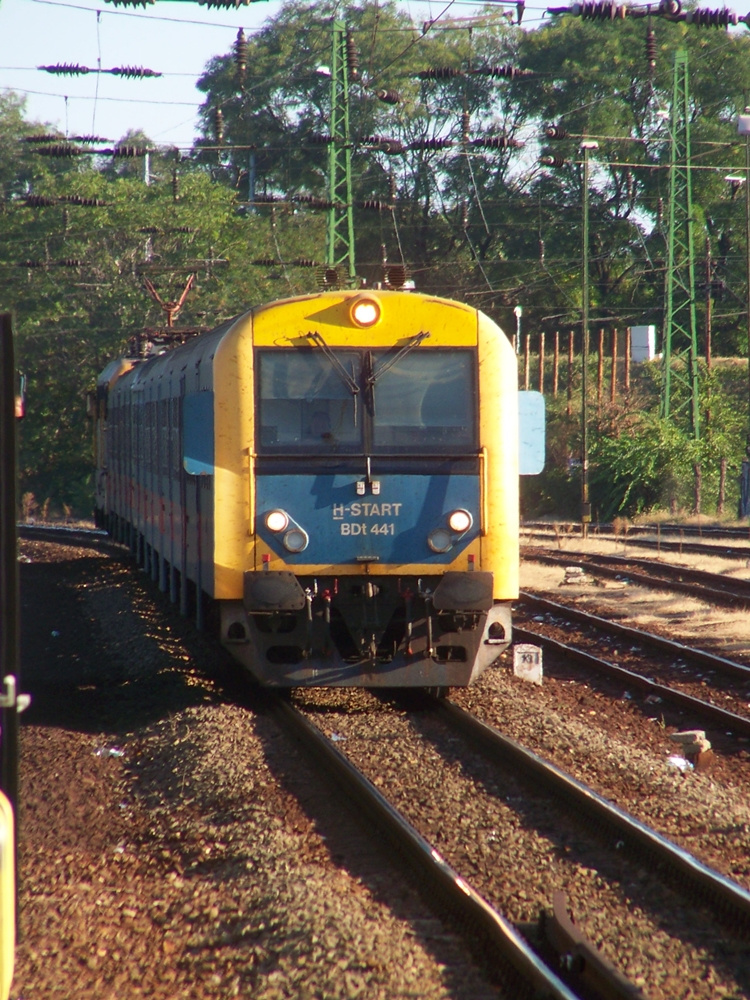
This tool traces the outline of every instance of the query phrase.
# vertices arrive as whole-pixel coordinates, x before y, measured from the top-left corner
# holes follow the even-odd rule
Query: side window
[[[188,474],[197,476],[214,474],[214,394],[210,390],[186,395],[183,399],[182,426],[183,452],[183,467]]]

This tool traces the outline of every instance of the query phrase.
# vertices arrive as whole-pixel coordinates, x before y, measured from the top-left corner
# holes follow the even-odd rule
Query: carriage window
[[[259,351],[259,419],[258,438],[260,451],[266,452],[309,451],[316,454],[361,451],[362,432],[361,403],[323,352],[312,350]],[[335,351],[336,357],[346,371],[357,380],[360,364],[359,354],[355,352]]]
[[[424,347],[418,347],[377,377],[374,388],[373,452],[394,453],[418,450],[460,452],[476,449],[476,389],[474,352],[467,350],[431,350]],[[387,360],[387,355],[378,353],[374,360],[374,369]]]

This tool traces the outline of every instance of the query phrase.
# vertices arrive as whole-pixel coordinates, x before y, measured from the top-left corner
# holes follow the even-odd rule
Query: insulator
[[[209,9],[213,8],[226,9],[238,8],[243,6],[247,6],[257,0],[198,0],[199,5],[204,6]]]
[[[113,141],[103,137],[92,135],[71,136],[71,141],[78,143],[89,144],[99,144]]]
[[[176,226],[178,227],[173,227],[169,230],[171,233],[186,234],[193,234],[198,232],[197,228],[188,226]]]
[[[695,24],[700,27],[728,27],[729,25],[736,26],[738,23],[738,17],[735,12],[726,8],[712,10],[698,8],[686,13],[684,18],[687,23]]]
[[[452,140],[445,138],[434,138],[417,140],[408,144],[407,150],[417,150],[421,149],[428,150],[442,150],[453,146]]]
[[[416,75],[418,79],[427,80],[438,80],[455,78],[463,75],[463,71],[459,69],[451,67],[436,67],[418,72]]]
[[[663,198],[659,197],[657,203],[657,226],[660,226],[663,220],[664,204]]]
[[[74,258],[65,258],[55,262],[56,266],[72,268],[79,268],[84,266],[84,261],[80,259]]]
[[[64,75],[84,75],[91,72],[90,68],[74,64],[54,64],[56,65],[40,66],[36,68],[53,74]]]
[[[545,245],[544,240],[539,239],[538,243],[539,249],[539,262],[543,264],[545,260]]]
[[[331,134],[317,133],[310,133],[307,137],[307,142],[314,144],[327,144],[333,141]]]
[[[359,78],[359,58],[353,36],[347,31],[345,39],[347,64],[349,79],[356,82]]]
[[[295,195],[292,199],[293,202],[306,205],[312,208],[325,209],[329,209],[333,207],[333,202],[311,195],[301,194],[299,195]]]
[[[312,268],[319,266],[317,262],[312,259],[308,258],[297,258],[290,261],[289,262],[290,265],[302,268]]]
[[[470,114],[467,110],[463,110],[461,117],[461,134],[463,143],[467,143],[469,139],[470,129]]]
[[[224,116],[221,108],[215,108],[213,114],[213,118],[214,136],[217,144],[223,144],[225,132],[224,129]]]
[[[139,227],[137,231],[144,234],[149,235],[158,235],[161,231],[158,227],[152,226],[145,226],[143,227]]]
[[[559,168],[565,165],[566,161],[565,157],[557,155],[545,155],[540,158],[540,164],[547,166]]]
[[[381,101],[387,104],[394,105],[400,103],[401,99],[400,95],[397,91],[389,89],[380,89],[375,91],[376,97]]]
[[[654,31],[649,27],[646,33],[646,56],[648,72],[648,76],[652,77],[655,71],[657,54],[657,45]]]
[[[318,281],[322,287],[328,287],[337,286],[340,281],[338,269],[335,267],[325,267],[320,269],[318,276]]]
[[[111,150],[111,155],[116,158],[135,158],[144,156],[150,151],[147,149],[142,147],[130,146],[117,146]]]
[[[179,199],[179,176],[178,171],[176,167],[173,167],[171,182],[173,201],[177,202]]]
[[[469,145],[473,148],[498,149],[519,148],[523,148],[523,143],[517,140],[503,136],[484,136],[471,141]]]
[[[277,266],[280,262],[274,258],[270,257],[262,257],[254,259],[251,263],[255,266],[268,267],[273,267]]]
[[[516,24],[520,25],[522,21],[525,9],[525,0],[517,0],[516,5],[517,19]]]
[[[105,3],[108,3],[114,6],[135,7],[146,7],[156,2],[156,0],[105,0]]]
[[[403,288],[409,278],[409,274],[408,270],[404,264],[391,264],[384,266],[384,282],[387,287],[394,288]]]
[[[551,140],[560,140],[568,137],[568,133],[562,126],[548,126],[544,128],[544,133],[547,138]]]
[[[393,206],[389,203],[376,199],[366,199],[357,203],[358,207],[364,210],[369,210],[382,212],[383,211],[392,211]]]
[[[78,147],[67,143],[65,144],[59,144],[40,148],[35,151],[37,154],[57,158],[67,158],[81,155],[84,151]]]
[[[573,3],[570,7],[558,8],[548,8],[548,12],[552,14],[569,13],[586,19],[597,20],[607,20],[624,19],[630,12],[627,6],[601,0],[603,2],[592,2]]]
[[[389,178],[389,199],[392,205],[395,202],[397,194],[397,181],[395,175],[392,173],[390,173]]]
[[[42,134],[36,135],[22,137],[20,141],[25,143],[34,144],[45,144],[58,142],[63,137],[58,134]]]
[[[26,260],[18,262],[17,266],[29,269],[35,269],[44,268],[47,262],[40,260]]]
[[[464,201],[461,206],[461,227],[465,232],[469,227],[469,209],[468,204]]]
[[[392,154],[403,153],[406,148],[400,140],[388,137],[375,135],[363,138],[362,144],[368,146],[373,146],[386,153]]]
[[[509,65],[496,66],[479,67],[471,70],[472,75],[482,75],[494,78],[499,78],[514,79],[518,77],[527,77],[536,75],[533,71],[519,68]]]
[[[106,207],[109,203],[101,199],[84,197],[79,195],[64,195],[60,197],[58,201],[84,207]]]
[[[243,29],[240,27],[234,43],[234,56],[238,79],[242,86],[245,80],[247,67],[248,49],[248,44]]]
[[[65,232],[69,227],[69,212],[67,208],[68,207],[64,207],[62,211],[62,227]]]
[[[157,78],[162,76],[161,72],[151,70],[147,68],[124,66],[122,67],[117,67],[104,71],[109,74],[131,79]]]
[[[257,203],[266,204],[271,204],[276,202],[280,200],[277,196],[270,194],[256,194],[253,200]]]
[[[41,195],[30,195],[24,198],[24,203],[27,207],[34,208],[50,207],[55,205],[59,199]]]

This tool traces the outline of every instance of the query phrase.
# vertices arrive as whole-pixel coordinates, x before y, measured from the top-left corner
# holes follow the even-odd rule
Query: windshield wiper
[[[328,359],[336,372],[354,397],[358,395],[360,388],[353,376],[349,374],[346,369],[327,344],[322,336],[317,331],[307,333],[308,339],[312,340],[314,344],[320,348]]]
[[[368,389],[373,387],[376,382],[383,374],[389,370],[415,348],[419,346],[424,340],[430,336],[430,332],[420,332],[407,344],[402,348],[389,360],[385,360],[381,365],[374,369],[371,367],[366,376],[366,382]]]

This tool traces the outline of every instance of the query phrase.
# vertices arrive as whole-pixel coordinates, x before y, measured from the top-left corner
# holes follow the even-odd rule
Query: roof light
[[[350,317],[353,323],[364,328],[373,326],[380,320],[381,312],[381,307],[378,300],[370,297],[358,297],[354,299],[350,309]]]

